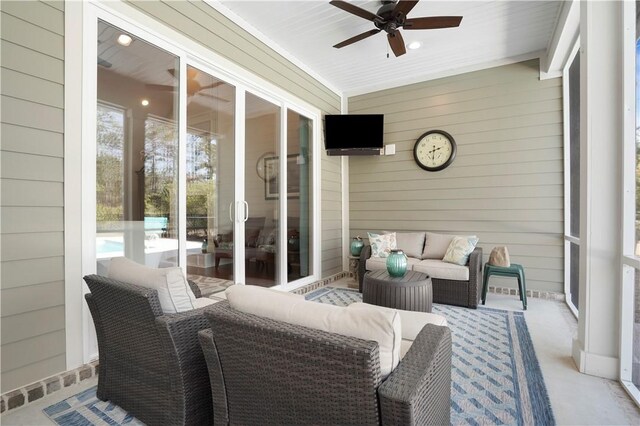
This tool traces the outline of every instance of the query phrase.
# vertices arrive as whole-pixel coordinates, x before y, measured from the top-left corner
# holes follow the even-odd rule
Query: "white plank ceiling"
[[[537,57],[545,52],[553,33],[562,1],[519,1],[515,0],[435,1],[423,0],[409,13],[409,17],[436,16],[464,16],[460,27],[448,29],[402,31],[405,43],[420,40],[422,47],[397,58],[390,52],[384,31],[340,50],[331,46],[373,28],[373,23],[332,6],[328,1],[307,0],[301,1],[255,1],[221,0],[222,7],[210,3],[224,13],[226,9],[270,40],[336,89],[348,95],[368,92],[491,66],[516,60]],[[381,5],[381,1],[353,1],[351,3],[375,13]]]

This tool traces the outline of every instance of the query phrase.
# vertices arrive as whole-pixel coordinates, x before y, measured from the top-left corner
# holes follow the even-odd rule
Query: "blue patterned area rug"
[[[452,332],[452,386],[451,419],[453,425],[554,425],[555,421],[543,378],[523,313],[486,308],[472,309],[435,304],[432,311],[445,317]],[[343,306],[362,301],[362,296],[357,290],[325,287],[305,295],[308,300]]]
[[[118,406],[107,401],[100,401],[96,396],[97,385],[46,408],[43,411],[55,424],[66,426],[119,425],[144,426],[144,424],[129,414]]]
[[[555,422],[545,385],[523,314],[519,312],[482,308],[476,310],[435,304],[432,311],[445,317],[452,332],[453,357],[452,362],[452,386],[451,419],[453,425],[553,425]],[[46,408],[42,411],[57,425],[81,426],[102,425],[144,425],[113,403],[97,400],[95,386],[84,391]],[[356,290],[325,287],[305,295],[308,300],[342,306],[362,301],[362,295]]]

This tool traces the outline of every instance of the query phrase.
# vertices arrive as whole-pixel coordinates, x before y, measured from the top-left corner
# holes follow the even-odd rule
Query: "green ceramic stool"
[[[527,310],[526,286],[524,270],[521,264],[512,264],[508,267],[497,266],[486,263],[484,267],[484,273],[482,293],[482,304],[485,304],[489,278],[492,275],[496,276],[511,277],[517,278],[520,295],[520,299],[523,303],[523,309]]]

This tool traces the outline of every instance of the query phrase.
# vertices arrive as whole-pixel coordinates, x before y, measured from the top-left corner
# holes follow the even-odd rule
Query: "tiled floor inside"
[[[618,382],[581,374],[577,370],[571,357],[571,345],[577,329],[577,321],[563,302],[529,298],[525,316],[543,373],[557,423],[561,425],[640,425],[640,410],[631,400]],[[2,425],[47,425],[52,423],[42,414],[42,409],[50,405],[96,384],[97,379],[91,379],[53,394],[27,406],[5,414],[0,419]],[[488,294],[486,307],[511,310],[522,310],[522,305],[516,296]],[[355,282],[350,279],[344,279],[331,285],[355,288]]]

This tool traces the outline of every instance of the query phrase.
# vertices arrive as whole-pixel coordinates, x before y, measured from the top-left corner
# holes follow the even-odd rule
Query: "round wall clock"
[[[417,164],[423,169],[429,171],[437,171],[442,170],[449,166],[454,160],[456,153],[456,143],[452,136],[446,132],[439,130],[433,130],[425,133],[418,138],[414,146],[414,158]]]
[[[269,177],[272,179],[274,175],[271,173],[267,173],[266,167],[269,167],[268,163],[265,167],[266,162],[265,159],[272,157],[275,157],[276,154],[273,152],[267,152],[258,158],[256,165],[256,172],[260,179],[265,180]],[[271,172],[271,170],[268,171]]]

